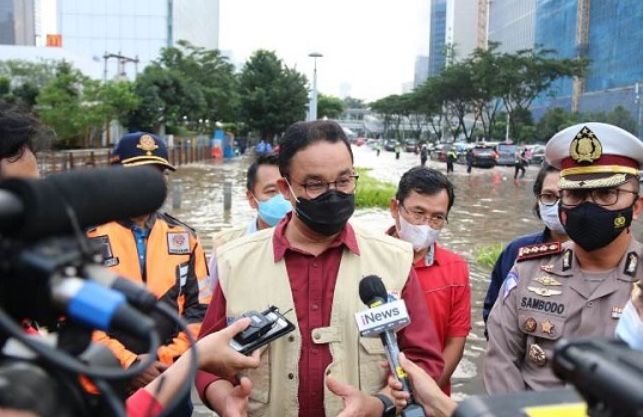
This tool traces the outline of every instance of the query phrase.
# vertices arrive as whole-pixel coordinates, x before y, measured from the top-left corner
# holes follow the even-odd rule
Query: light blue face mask
[[[260,218],[267,224],[272,227],[274,226],[292,210],[292,204],[279,193],[269,199],[264,201],[256,200],[258,204],[258,213]]]
[[[643,351],[643,323],[636,309],[630,300],[623,311],[616,328],[616,336],[620,339],[628,344],[630,348],[641,351]]]

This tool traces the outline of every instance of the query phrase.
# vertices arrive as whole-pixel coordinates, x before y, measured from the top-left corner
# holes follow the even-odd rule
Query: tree
[[[108,122],[125,114],[136,106],[137,100],[129,83],[123,81],[104,84],[98,81],[89,79],[68,63],[63,62],[58,65],[55,77],[44,87],[38,96],[36,109],[41,119],[55,130],[60,142],[59,146],[65,147],[82,146],[86,147],[90,146],[92,137],[99,133]]]
[[[77,145],[85,132],[84,119],[86,110],[81,107],[83,91],[83,84],[89,80],[68,63],[63,62],[58,65],[55,77],[42,89],[37,101],[37,111],[41,119],[55,130],[57,136],[64,147]]]
[[[555,134],[561,130],[572,125],[588,121],[607,123],[612,124],[630,132],[634,135],[637,135],[637,128],[636,121],[626,109],[621,106],[617,106],[611,112],[585,113],[573,113],[560,108],[549,109],[538,122],[536,131],[538,139],[546,142]]]
[[[487,49],[476,48],[468,60],[471,66],[472,87],[475,91],[472,98],[472,104],[473,110],[482,125],[482,136],[487,140],[491,140],[496,120],[497,113],[501,108],[502,101],[498,98],[501,94],[503,87],[499,76],[501,72],[500,64],[497,50],[500,44],[495,42],[490,42]]]
[[[612,111],[608,113],[605,122],[615,125],[631,133],[636,136],[638,135],[638,128],[636,120],[632,116],[625,108],[619,105],[615,107]]]
[[[139,130],[153,132],[159,132],[162,125],[166,124],[170,132],[178,128],[189,115],[200,114],[206,106],[205,98],[197,86],[190,82],[177,70],[164,68],[156,63],[148,66],[135,82],[134,90],[140,101],[136,109],[128,114],[124,121],[130,130]]]
[[[305,117],[308,100],[306,87],[307,83],[306,77],[294,69],[288,68],[272,51],[258,50],[249,59],[245,64],[239,77],[240,99],[240,116],[243,122],[252,130],[256,130],[262,139],[272,141],[274,136],[282,132],[291,124]]]
[[[452,123],[447,123],[455,140],[461,132],[464,136],[466,141],[471,142],[473,133],[480,115],[476,111],[474,104],[478,98],[477,94],[478,92],[474,85],[473,72],[473,67],[470,61],[463,61],[449,66],[441,73],[438,80],[447,112],[447,122],[451,122],[455,118],[457,125],[453,126]],[[471,121],[467,124],[467,119]]]
[[[402,103],[399,95],[390,95],[373,102],[369,106],[371,110],[379,114],[383,119],[383,134],[386,136],[391,136],[389,131],[392,124],[394,127],[395,136],[396,140],[401,138],[399,127],[402,121],[403,113],[402,106],[401,108]]]
[[[345,104],[343,100],[337,97],[320,94],[318,98],[317,109],[317,114],[319,118],[338,119],[343,113],[345,108]]]
[[[346,97],[342,100],[344,101],[344,105],[346,109],[364,109],[367,107],[363,100],[351,97]]]
[[[184,41],[178,41],[178,47],[163,48],[159,60],[148,66],[136,80],[134,91],[140,98],[137,108],[123,120],[131,130],[141,130],[158,132],[164,124],[169,132],[174,132],[186,130],[203,132],[208,130],[218,121],[222,122],[235,120],[238,107],[237,81],[234,72],[234,68],[218,50],[209,50],[194,46]]]
[[[53,61],[44,61],[35,62],[20,60],[7,60],[5,61],[0,61],[0,77],[10,80],[9,86],[9,91],[1,94],[3,101],[11,103],[30,111],[36,103],[36,99],[41,89],[55,77],[57,63]]]
[[[501,54],[498,58],[498,81],[503,88],[498,92],[510,117],[510,124],[513,132],[517,127],[518,119],[513,113],[528,110],[535,98],[548,90],[556,80],[566,77],[583,77],[589,64],[586,58],[562,59],[553,58],[555,51],[538,47],[534,49],[522,50],[512,54]]]
[[[163,67],[178,71],[186,80],[188,84],[193,84],[196,89],[200,90],[204,100],[204,107],[200,112],[190,115],[193,120],[206,119],[213,121],[233,121],[236,117],[238,106],[238,88],[233,66],[226,57],[222,56],[220,50],[211,50],[191,45],[188,41],[180,40],[177,48],[163,48],[159,62]]]
[[[439,77],[431,77],[423,84],[414,90],[413,95],[416,97],[411,101],[414,111],[423,115],[429,126],[434,137],[440,142],[443,134],[443,124],[447,116],[446,111],[445,100]]]
[[[572,118],[573,114],[564,110],[563,108],[557,107],[548,110],[540,119],[537,124],[537,139],[545,142],[549,140],[554,134],[563,129],[574,124],[575,122]]]

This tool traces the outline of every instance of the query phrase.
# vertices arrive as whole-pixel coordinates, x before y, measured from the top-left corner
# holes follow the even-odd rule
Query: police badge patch
[[[110,241],[108,235],[100,235],[102,236],[97,236],[90,239],[93,245],[100,249],[100,252],[103,258],[103,266],[110,267],[118,265],[119,261],[118,257],[115,257],[112,250]]]
[[[190,253],[189,240],[189,232],[167,232],[168,254],[181,255]]]

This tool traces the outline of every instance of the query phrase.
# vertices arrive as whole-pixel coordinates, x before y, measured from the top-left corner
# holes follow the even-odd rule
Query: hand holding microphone
[[[408,404],[402,411],[401,416],[406,417],[426,417],[423,408],[415,403],[411,390],[411,386],[407,375],[399,361],[400,350],[397,343],[396,332],[410,323],[410,319],[405,304],[403,300],[389,301],[389,297],[381,278],[373,275],[364,278],[360,281],[359,290],[360,298],[370,309],[355,314],[361,337],[370,337],[379,335],[386,350],[390,368],[392,373],[402,385],[402,391],[409,393]]]

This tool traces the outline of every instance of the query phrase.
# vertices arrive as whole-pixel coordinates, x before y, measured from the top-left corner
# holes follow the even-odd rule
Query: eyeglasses
[[[407,210],[403,205],[403,204],[398,202],[398,206],[404,210],[408,214],[412,220],[414,224],[428,224],[432,226],[437,229],[441,228],[449,222],[446,216],[439,214],[433,214],[429,215],[422,211]]]
[[[559,200],[560,197],[556,194],[552,193],[542,193],[537,196],[538,201],[544,205],[548,206],[552,206],[556,204]]]
[[[638,195],[638,192],[619,188],[598,188],[596,189],[583,189],[561,190],[561,203],[566,206],[576,206],[586,201],[589,195],[593,203],[604,207],[613,205],[618,202],[620,194],[623,193]]]
[[[355,192],[357,181],[360,175],[354,174],[340,176],[336,181],[329,182],[323,181],[309,180],[303,183],[296,183],[304,188],[305,192],[309,198],[314,198],[323,194],[329,190],[332,183],[334,189],[347,194]]]

